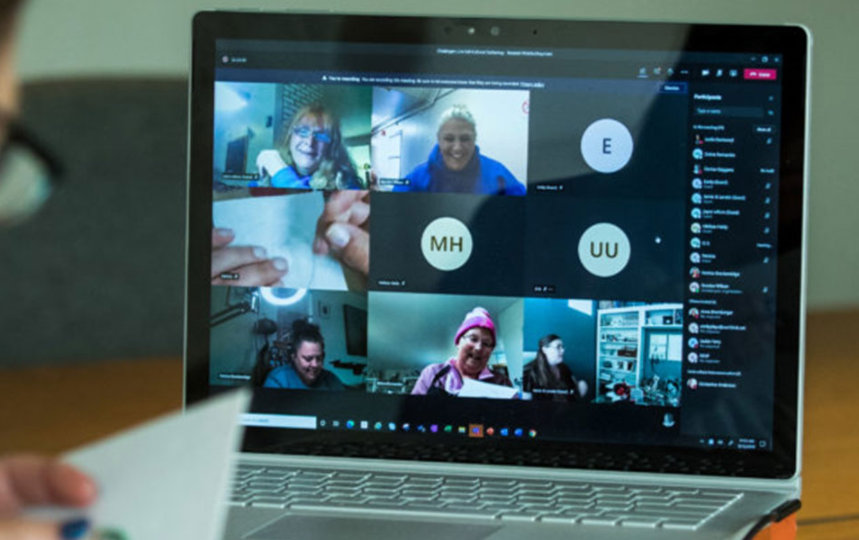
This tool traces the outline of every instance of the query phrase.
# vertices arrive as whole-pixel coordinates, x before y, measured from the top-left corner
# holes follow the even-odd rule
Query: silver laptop
[[[743,538],[759,524],[797,509],[800,490],[801,393],[803,336],[808,33],[795,27],[210,12],[194,18],[189,159],[186,402],[191,403],[241,384],[255,387],[233,489],[223,504],[230,505],[227,538],[456,538]]]

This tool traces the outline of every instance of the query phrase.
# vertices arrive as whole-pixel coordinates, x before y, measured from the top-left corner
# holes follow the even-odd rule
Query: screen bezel
[[[222,390],[209,384],[209,340],[210,286],[208,278],[212,200],[211,185],[215,41],[219,39],[290,40],[301,41],[570,48],[708,52],[768,52],[782,55],[782,142],[780,160],[778,278],[776,290],[776,357],[774,379],[773,444],[771,452],[742,452],[724,449],[663,448],[639,445],[615,445],[617,452],[666,452],[682,456],[687,464],[718,458],[728,471],[747,471],[739,475],[766,478],[792,478],[798,471],[799,372],[802,318],[803,224],[808,36],[801,27],[539,20],[432,18],[335,15],[204,12],[196,15],[193,24],[193,58],[190,93],[187,273],[185,340],[185,404],[191,404]],[[329,442],[354,440],[356,435],[248,427],[244,451],[273,452],[294,440]],[[551,455],[566,445],[588,453],[588,444],[532,443],[533,450]],[[386,444],[407,442],[409,435],[386,437]],[[495,36],[490,30],[495,26],[501,31]],[[510,448],[522,443],[509,441]]]

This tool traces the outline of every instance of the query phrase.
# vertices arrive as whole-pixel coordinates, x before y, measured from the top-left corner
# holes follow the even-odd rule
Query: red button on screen
[[[748,68],[744,70],[744,79],[749,80],[776,80],[777,76],[777,69],[768,69]]]

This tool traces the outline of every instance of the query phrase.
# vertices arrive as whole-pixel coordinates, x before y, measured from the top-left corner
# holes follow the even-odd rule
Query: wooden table
[[[61,452],[181,406],[182,367],[180,358],[151,358],[128,361],[103,362],[70,366],[0,370],[0,454],[21,449],[50,453]],[[814,314],[809,316],[806,372],[803,509],[799,515],[799,539],[859,539],[859,391],[853,387],[859,380],[859,311]]]

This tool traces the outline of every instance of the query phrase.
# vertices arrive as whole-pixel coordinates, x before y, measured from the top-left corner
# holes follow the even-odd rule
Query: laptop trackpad
[[[323,538],[327,540],[379,540],[385,538],[395,538],[407,535],[410,540],[432,539],[481,540],[499,529],[499,526],[472,524],[449,524],[441,522],[435,522],[404,520],[367,519],[346,517],[332,517],[297,515],[288,515],[255,532],[246,538],[257,540],[318,540]]]

